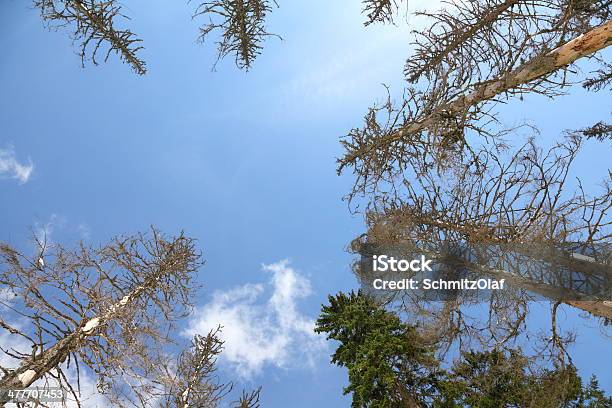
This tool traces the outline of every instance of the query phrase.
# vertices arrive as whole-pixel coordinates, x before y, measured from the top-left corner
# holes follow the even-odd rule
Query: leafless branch
[[[88,59],[97,66],[100,56],[105,63],[112,53],[119,55],[122,61],[130,65],[137,74],[142,75],[146,74],[146,64],[136,55],[144,48],[140,45],[141,41],[128,29],[122,29],[116,28],[116,23],[121,19],[127,19],[116,0],[34,0],[34,6],[40,9],[42,18],[50,28],[70,28],[73,32],[72,36],[75,43],[78,47],[83,66]]]
[[[249,70],[262,49],[264,41],[269,37],[280,37],[267,31],[266,26],[266,18],[274,6],[278,7],[277,1],[261,0],[212,0],[202,2],[195,10],[193,17],[209,17],[209,22],[201,26],[199,39],[202,43],[210,33],[216,30],[221,32],[220,39],[216,42],[218,54],[217,62],[230,54],[234,54],[236,66],[241,69]]]

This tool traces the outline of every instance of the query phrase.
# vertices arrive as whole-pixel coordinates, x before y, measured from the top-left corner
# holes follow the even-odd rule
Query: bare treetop
[[[19,329],[0,319],[1,327],[31,345],[32,353],[15,350],[1,350],[17,364],[17,368],[2,367],[3,375],[0,379],[0,389],[22,389],[28,387],[37,380],[54,381],[70,390],[76,399],[78,387],[67,372],[71,365],[84,365],[97,374],[99,390],[120,406],[127,405],[129,401],[143,399],[147,394],[151,374],[165,362],[163,347],[173,340],[170,335],[178,318],[185,316],[191,307],[192,279],[201,264],[200,254],[196,252],[193,240],[182,235],[169,239],[153,229],[150,234],[116,238],[109,244],[97,249],[82,247],[75,250],[68,250],[59,245],[47,246],[39,258],[44,258],[44,265],[30,260],[6,244],[0,245],[0,285],[15,295],[15,301],[3,305],[22,319]]]
[[[118,21],[127,18],[121,11],[121,7],[116,0],[107,1],[91,0],[34,0],[34,6],[39,8],[43,19],[50,28],[56,29],[70,27],[73,31],[73,40],[79,51],[83,67],[88,59],[96,66],[101,58],[105,63],[113,53],[118,55],[125,63],[129,64],[135,73],[142,75],[146,73],[146,63],[138,57],[139,51],[143,49],[141,42],[130,29],[120,29],[116,27]]]
[[[261,0],[216,0],[202,2],[194,12],[194,17],[204,16],[210,18],[209,22],[204,24],[200,29],[200,39],[202,43],[211,32],[217,30],[221,31],[220,39],[216,42],[219,60],[231,54],[235,54],[235,64],[242,69],[250,69],[255,59],[261,52],[264,40],[271,36],[278,36],[267,32],[265,25],[267,15],[272,11],[272,5],[278,7],[277,1]]]
[[[407,88],[401,102],[372,108],[366,116],[363,127],[353,129],[342,141],[346,153],[338,161],[338,172],[351,169],[357,178],[353,194],[372,194],[379,184],[406,179],[402,177],[414,148],[425,150],[441,164],[447,156],[470,154],[470,144],[478,144],[509,133],[501,127],[495,107],[496,102],[531,93],[554,97],[559,95],[576,82],[583,81],[588,88],[596,91],[606,86],[609,67],[596,53],[612,43],[612,30],[610,1],[577,2],[573,1],[487,1],[467,0],[450,3],[436,12],[420,13],[434,21],[430,28],[418,34],[415,53],[406,64],[406,79],[418,84]],[[584,57],[590,57],[602,66],[593,79],[576,73],[575,62]],[[392,115],[378,116],[382,112],[394,111]]]
[[[546,0],[542,1],[526,0],[464,0],[444,3],[440,10],[433,12],[420,12],[415,14],[430,18],[432,23],[427,30],[417,32],[414,55],[407,60],[405,74],[409,82],[415,82],[423,76],[431,80],[445,81],[456,91],[463,93],[476,83],[503,77],[533,58],[547,53],[610,19],[612,13],[611,2],[607,0],[586,1],[582,0]]]
[[[164,395],[160,404],[160,408],[217,408],[225,397],[230,394],[234,386],[232,383],[220,383],[217,378],[217,360],[223,349],[223,342],[219,337],[222,327],[218,327],[209,332],[206,336],[195,335],[190,347],[181,353],[176,364],[165,366],[161,378],[163,383]],[[231,404],[232,408],[259,408],[259,396],[261,388],[249,392],[243,391],[242,396]]]

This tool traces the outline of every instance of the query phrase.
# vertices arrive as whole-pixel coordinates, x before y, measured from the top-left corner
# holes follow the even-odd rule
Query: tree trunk
[[[436,122],[442,112],[450,114],[464,111],[479,103],[493,98],[505,92],[553,72],[576,61],[581,58],[592,54],[612,44],[612,20],[607,22],[568,42],[545,55],[536,57],[522,65],[504,77],[481,84],[470,94],[459,97],[454,101],[437,108],[429,115],[420,120],[406,125],[401,129],[352,153],[346,155],[341,161],[340,170],[346,165],[351,163],[362,156],[402,139],[406,135],[414,134],[425,130]]]
[[[534,282],[528,279],[504,270],[491,268],[483,266],[471,264],[471,266],[483,273],[483,274],[503,278],[508,282],[527,290],[538,294],[551,300],[559,300],[560,302],[585,311],[595,316],[612,320],[612,301],[602,300],[563,300],[564,297],[567,297],[567,291],[544,284],[538,282]]]
[[[113,305],[104,313],[99,316],[90,319],[81,326],[46,350],[32,358],[25,359],[20,366],[9,374],[3,377],[0,381],[0,390],[19,390],[28,388],[36,381],[52,370],[66,360],[71,353],[78,349],[82,341],[95,333],[95,329],[113,320],[117,315],[118,311],[124,308],[132,301],[143,293],[147,285],[146,284],[138,287]],[[4,406],[10,399],[6,393],[0,393],[0,406]]]

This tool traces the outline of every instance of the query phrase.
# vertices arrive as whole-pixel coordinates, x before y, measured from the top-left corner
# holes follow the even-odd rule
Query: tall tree
[[[562,300],[608,319],[612,318],[612,307],[603,295],[609,294],[609,284],[605,277],[610,274],[609,212],[612,201],[609,179],[597,195],[591,196],[580,186],[572,192],[567,185],[568,176],[585,137],[574,133],[548,150],[542,150],[533,139],[515,151],[493,142],[473,150],[474,156],[451,159],[456,163],[449,168],[413,174],[412,183],[407,183],[402,191],[379,196],[367,213],[368,233],[354,242],[356,252],[365,244],[387,247],[402,245],[416,253],[420,251],[435,259],[450,246],[458,248],[463,255],[457,254],[457,261],[470,257],[470,265],[475,269],[492,273],[495,265],[518,263],[517,268],[508,269],[506,279],[526,277],[527,265],[532,265],[533,274],[547,265],[552,289],[558,288],[560,296],[548,296],[555,300]],[[595,284],[599,289],[599,297],[571,297],[568,285],[561,276],[571,271],[591,271],[582,277],[603,278],[601,284]],[[423,164],[425,154],[415,154],[410,159],[415,167]],[[559,277],[556,287],[553,278],[556,270]],[[600,300],[599,305],[594,305],[586,300]],[[521,282],[527,290],[528,279]],[[536,268],[538,258],[543,262]]]
[[[315,331],[327,334],[327,338],[340,342],[332,357],[332,362],[348,369],[350,385],[343,390],[345,394],[352,393],[353,397],[352,407],[416,407],[433,395],[433,389],[437,380],[437,368],[431,348],[419,335],[415,328],[404,323],[395,315],[379,308],[373,299],[358,293],[352,292],[348,294],[340,293],[335,296],[329,296],[329,305],[323,306]]]
[[[329,297],[329,305],[324,305],[315,329],[339,343],[332,357],[332,362],[349,370],[349,386],[345,388],[345,393],[352,393],[352,407],[420,407],[453,408],[457,407],[492,408],[531,407],[535,408],[584,407],[602,408],[610,406],[612,398],[604,395],[594,378],[585,386],[573,365],[545,367],[540,367],[536,360],[527,358],[518,350],[501,347],[490,351],[466,353],[447,370],[441,369],[442,364],[433,357],[434,344],[430,344],[418,334],[414,327],[402,322],[397,315],[383,308],[373,299],[361,293],[339,294]]]
[[[215,330],[204,337],[196,336],[191,347],[173,364],[171,349],[178,339],[172,336],[178,321],[190,311],[194,287],[192,280],[202,263],[201,255],[196,249],[194,240],[182,234],[168,238],[153,228],[151,233],[117,238],[101,248],[89,248],[82,245],[74,250],[37,240],[39,250],[33,260],[5,243],[0,245],[0,289],[10,300],[1,300],[3,308],[9,311],[0,318],[0,328],[8,337],[30,349],[1,349],[12,364],[1,368],[0,390],[22,390],[38,383],[53,384],[67,391],[76,401],[80,400],[79,390],[80,376],[84,370],[95,376],[98,391],[116,406],[145,406],[153,399],[167,396],[165,407],[201,406],[197,401],[206,401],[212,408],[229,386],[212,382],[214,364],[222,346]],[[0,406],[9,401],[9,394],[0,395]],[[12,324],[8,319],[11,314],[20,324]]]
[[[593,378],[585,385],[574,366],[560,367],[544,369],[537,367],[518,350],[495,350],[487,352],[470,352],[465,354],[462,360],[455,363],[444,380],[440,382],[440,393],[433,402],[432,407],[439,408],[479,407],[530,407],[536,408],[582,407],[603,408],[612,404],[612,397],[606,397],[597,384],[597,380]]]
[[[604,90],[610,83],[609,65],[599,52],[612,44],[611,5],[609,1],[531,0],[468,0],[450,3],[438,10],[421,14],[434,22],[417,36],[414,55],[406,62],[405,75],[409,83],[400,102],[394,103],[390,95],[384,104],[371,108],[366,115],[363,127],[354,129],[341,141],[346,151],[338,162],[338,172],[352,170],[356,182],[346,198],[354,204],[365,198],[369,231],[360,241],[409,239],[414,245],[421,236],[421,244],[415,247],[448,245],[448,241],[460,247],[513,246],[515,250],[529,251],[534,242],[546,244],[560,253],[559,258],[581,255],[609,275],[611,184],[611,173],[603,175],[601,191],[592,190],[579,181],[575,189],[570,182],[572,165],[586,139],[605,141],[609,138],[609,125],[603,120],[589,127],[568,132],[552,149],[543,150],[534,135],[525,143],[518,138],[520,128],[504,127],[497,105],[521,99],[524,95],[537,94],[555,98],[579,84],[592,91]],[[595,302],[568,298],[567,303],[608,319],[612,316],[612,305],[606,297]],[[579,60],[587,60],[598,69],[592,77],[580,70]],[[521,130],[538,134],[534,125],[524,125]]]

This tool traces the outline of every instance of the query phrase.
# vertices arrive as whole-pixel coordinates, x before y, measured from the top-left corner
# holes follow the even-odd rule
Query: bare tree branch
[[[398,6],[397,1],[395,0],[362,0],[363,8],[362,13],[366,15],[367,19],[364,25],[367,26],[374,23],[393,23],[393,16]]]
[[[266,18],[272,9],[272,5],[278,7],[277,1],[261,0],[212,0],[203,2],[196,8],[193,17],[208,17],[210,21],[201,27],[199,39],[202,43],[211,32],[217,30],[221,31],[221,38],[217,41],[218,61],[231,54],[234,54],[236,66],[241,69],[249,70],[257,56],[260,55],[263,43],[268,37],[275,37],[280,38],[279,36],[268,32],[265,26]]]
[[[406,124],[400,122],[393,123],[389,130],[378,134],[374,131],[370,133],[351,132],[342,143],[347,152],[338,162],[338,173],[342,172],[346,166],[352,167],[358,174],[362,181],[376,179],[382,172],[389,171],[389,164],[384,158],[387,154],[392,157],[402,144],[421,145],[425,143],[432,145],[439,143],[438,147],[449,147],[464,140],[463,130],[473,118],[470,109],[501,94],[511,92],[523,93],[521,86],[545,77],[583,57],[587,56],[612,44],[612,20],[601,25],[545,54],[535,57],[503,77],[480,84],[470,94],[458,96],[448,103],[433,103],[431,99],[419,100],[423,95],[414,92],[404,105],[413,102],[423,105],[408,113]],[[450,140],[445,136],[439,142],[423,140],[422,132],[445,135],[440,129],[447,129],[449,120],[456,120],[456,139]],[[400,156],[394,159],[401,160]]]
[[[74,42],[78,45],[83,67],[87,60],[91,60],[93,64],[98,65],[98,55],[102,54],[102,59],[106,62],[112,53],[118,54],[123,62],[127,63],[138,74],[143,76],[146,72],[146,65],[137,55],[143,48],[133,32],[128,29],[117,29],[114,24],[121,18],[127,18],[121,11],[121,6],[114,0],[34,0],[34,6],[40,9],[43,20],[52,28],[59,28],[72,27]]]

